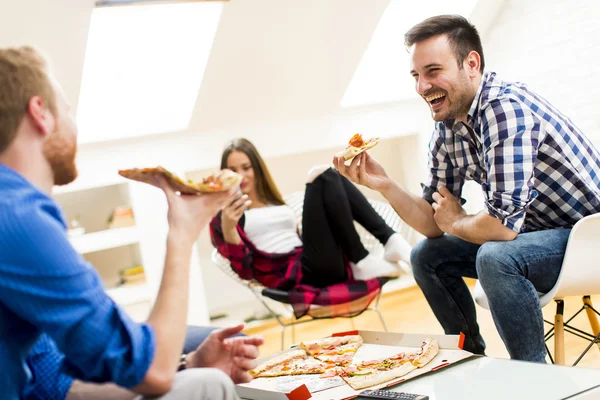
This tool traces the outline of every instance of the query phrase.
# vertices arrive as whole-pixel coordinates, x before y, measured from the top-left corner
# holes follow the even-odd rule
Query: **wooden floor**
[[[382,295],[380,307],[390,331],[409,333],[420,333],[443,334],[441,327],[435,318],[422,293],[417,287]],[[375,330],[383,330],[380,320],[374,312],[368,311],[353,319],[340,318],[336,319],[321,320],[295,326],[295,338],[292,342],[292,328],[287,328],[286,333],[286,347],[303,340],[308,340],[328,336],[333,333],[356,329]],[[490,312],[477,306],[478,318],[481,330],[487,345],[486,354],[491,357],[502,358],[509,358],[506,349],[495,328]],[[281,328],[275,320],[268,320],[264,324],[246,330],[246,334],[256,334],[264,337],[266,343],[261,349],[261,354],[266,355],[279,351],[281,347]],[[571,366],[589,343],[578,337],[565,333],[566,363]],[[600,347],[592,348],[579,363],[578,367],[600,368]],[[578,311],[582,303],[581,298],[565,298],[565,321]],[[590,326],[584,311],[571,322],[574,326],[590,333]],[[555,307],[553,302],[543,309],[545,318],[550,321],[554,320]],[[549,348],[553,351],[552,338],[548,343]],[[470,288],[474,286],[473,282],[469,282]]]

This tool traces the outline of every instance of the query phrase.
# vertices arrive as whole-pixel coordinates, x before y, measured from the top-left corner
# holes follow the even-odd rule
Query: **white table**
[[[523,400],[542,399],[546,400],[561,399],[585,400],[592,399],[600,399],[600,369],[595,369],[539,364],[517,361],[476,356],[454,365],[395,386],[388,390],[428,395],[431,400]]]

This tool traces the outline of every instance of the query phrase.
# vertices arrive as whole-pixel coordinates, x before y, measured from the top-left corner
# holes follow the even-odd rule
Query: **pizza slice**
[[[310,355],[319,360],[323,361],[329,365],[344,366],[350,365],[356,352],[363,342],[361,335],[347,335],[349,336],[333,337],[306,342],[302,342],[299,346],[303,349]]]
[[[271,359],[265,362],[249,372],[256,378],[259,377],[272,377],[309,374],[323,374],[325,371],[325,365],[321,362],[313,358],[308,356],[304,350],[293,350],[282,355]]]
[[[412,353],[400,353],[380,360],[366,361],[356,365],[352,365],[338,371],[340,376],[354,389],[357,390],[381,384],[403,376],[429,363],[439,352],[439,345],[435,339],[427,338],[419,351]]]
[[[228,169],[224,169],[205,178],[200,182],[196,182],[189,180],[184,180],[161,166],[153,168],[138,168],[119,170],[119,174],[126,178],[145,183],[156,185],[155,176],[163,176],[171,187],[182,194],[198,194],[208,192],[226,191],[238,185],[242,181],[242,176]]]
[[[339,155],[344,157],[344,160],[347,161],[352,159],[359,154],[377,145],[379,141],[379,137],[372,138],[365,141],[360,133],[355,133],[349,141],[348,145]]]

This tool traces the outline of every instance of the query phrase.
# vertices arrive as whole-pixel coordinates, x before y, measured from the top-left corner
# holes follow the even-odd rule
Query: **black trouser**
[[[315,287],[325,287],[333,284],[345,282],[348,278],[344,264],[344,254],[349,261],[356,263],[367,256],[368,252],[364,247],[356,230],[353,221],[358,222],[384,245],[394,232],[373,208],[361,192],[349,181],[334,170],[330,168],[317,177],[313,182],[306,185],[302,219],[303,223],[303,248],[302,261],[304,278],[302,282]]]

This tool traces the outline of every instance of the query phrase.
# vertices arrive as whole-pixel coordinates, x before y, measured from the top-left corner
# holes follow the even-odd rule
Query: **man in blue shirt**
[[[538,294],[549,292],[558,279],[571,227],[582,218],[600,211],[600,154],[587,137],[563,114],[523,84],[502,81],[492,72],[484,73],[484,57],[480,38],[474,26],[461,16],[438,16],[425,20],[408,31],[404,39],[412,55],[411,73],[415,80],[417,92],[426,102],[436,123],[429,147],[429,171],[421,197],[411,194],[392,181],[381,166],[367,154],[360,154],[347,168],[340,158],[334,160],[339,171],[351,180],[381,192],[390,202],[403,220],[427,237],[412,250],[411,262],[415,279],[425,295],[434,313],[447,334],[466,333],[465,349],[482,355],[486,347],[477,323],[474,303],[463,277],[478,278],[487,298],[497,328],[512,358],[545,363],[544,325]],[[464,182],[470,179],[480,184],[485,199],[484,210],[474,215],[468,215],[459,202]]]
[[[187,312],[189,267],[192,248],[198,235],[229,197],[228,193],[193,196],[178,196],[162,179],[155,182],[167,196],[169,231],[166,242],[166,257],[161,286],[146,324],[135,323],[107,296],[97,273],[71,246],[66,235],[66,225],[62,212],[50,195],[53,186],[67,184],[75,179],[76,128],[60,86],[50,76],[44,59],[31,47],[0,49],[0,219],[2,226],[0,233],[0,371],[0,384],[4,399],[20,399],[32,376],[26,361],[29,352],[42,333],[46,333],[65,356],[63,367],[68,374],[83,381],[112,382],[140,394],[154,396],[166,394],[173,387],[184,397],[195,392],[195,398],[236,398],[232,382],[248,381],[262,340],[258,338],[228,338],[242,328],[236,327],[205,343],[187,359],[193,367],[213,367],[184,371],[175,377],[185,336]]]

